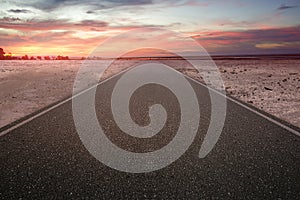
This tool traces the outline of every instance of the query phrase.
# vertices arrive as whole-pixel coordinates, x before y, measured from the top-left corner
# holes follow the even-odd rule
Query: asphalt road
[[[226,121],[220,139],[212,151],[203,159],[198,158],[198,153],[209,124],[210,116],[210,101],[207,89],[195,82],[190,81],[197,95],[201,112],[200,126],[195,140],[186,153],[170,165],[160,170],[148,173],[136,174],[121,172],[110,168],[100,162],[90,155],[81,142],[75,128],[72,113],[72,103],[69,101],[0,137],[0,199],[7,199],[300,199],[300,137],[233,102],[228,100]],[[152,138],[146,139],[138,139],[125,134],[118,128],[113,120],[110,105],[110,100],[112,89],[119,75],[98,86],[96,96],[96,109],[98,118],[108,138],[121,148],[134,152],[149,152],[160,148],[169,143],[178,127],[180,112],[176,98],[167,89],[157,85],[147,85],[135,92],[130,105],[133,119],[140,125],[145,125],[149,123],[148,112],[148,106],[154,103],[161,103],[165,108],[170,118],[161,132]]]

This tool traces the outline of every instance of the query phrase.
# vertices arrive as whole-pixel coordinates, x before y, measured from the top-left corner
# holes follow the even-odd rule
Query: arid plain
[[[220,60],[215,60],[228,94],[288,122],[300,128],[300,60],[290,59],[247,59],[229,60],[224,59]],[[1,61],[0,66],[0,127],[7,125],[46,106],[72,95],[74,81],[77,73],[83,62],[90,62],[93,67],[104,69],[109,61],[98,60],[88,61],[73,60],[63,61],[56,61],[52,60],[48,61],[22,61],[14,60],[12,61]],[[202,80],[201,76],[192,69],[178,67],[177,69],[187,75],[198,80]],[[106,78],[124,69],[123,65],[121,64],[116,67],[111,67],[106,70],[103,78]],[[89,83],[83,87],[90,87],[93,83]],[[101,74],[93,74],[98,76]]]

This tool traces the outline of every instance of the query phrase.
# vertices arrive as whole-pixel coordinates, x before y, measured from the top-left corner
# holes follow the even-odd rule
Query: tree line
[[[59,56],[61,55],[55,56],[35,56],[37,57],[25,55],[23,56],[14,56],[10,53],[8,53],[6,54],[3,49],[4,48],[0,48],[0,60],[69,60],[69,57],[67,56]]]

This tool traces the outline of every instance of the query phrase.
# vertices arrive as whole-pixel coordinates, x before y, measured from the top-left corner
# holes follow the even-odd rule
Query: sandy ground
[[[294,125],[300,127],[300,60],[217,60],[216,63],[219,68],[226,89],[229,94],[257,107]],[[0,61],[0,128],[12,122],[33,112],[72,94],[73,85],[77,72],[83,61]],[[119,62],[104,73],[104,77],[106,78],[125,68],[128,65],[123,62]],[[194,70],[186,68],[177,69],[192,77],[201,81],[201,77]],[[104,65],[104,61],[89,61],[94,62],[94,66]],[[83,88],[77,88],[80,90],[93,84],[93,82],[89,82],[82,86]],[[88,72],[86,76],[91,76]],[[100,76],[97,73],[95,77]]]
[[[243,101],[286,121],[296,126],[300,127],[300,60],[230,60],[226,61],[222,60],[223,61],[215,61],[220,71],[227,93]],[[190,71],[189,76],[196,76]]]

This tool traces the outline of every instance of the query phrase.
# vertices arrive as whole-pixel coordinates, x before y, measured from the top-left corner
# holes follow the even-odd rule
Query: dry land
[[[231,95],[243,101],[282,119],[296,126],[300,127],[300,60],[283,59],[277,60],[270,59],[256,60],[216,60],[215,62],[219,70],[227,92]],[[84,61],[69,61],[0,61],[0,128],[12,122],[50,104],[72,95],[74,81],[77,73]],[[136,61],[119,61],[107,69],[104,74],[104,79],[128,67],[128,63],[135,63]],[[203,81],[202,77],[194,70],[188,67],[176,66],[178,70],[198,80]],[[95,68],[104,68],[110,61],[85,61]],[[87,87],[95,83],[91,82],[81,87]],[[93,76],[100,77],[97,73]],[[84,88],[76,88],[80,90]]]

